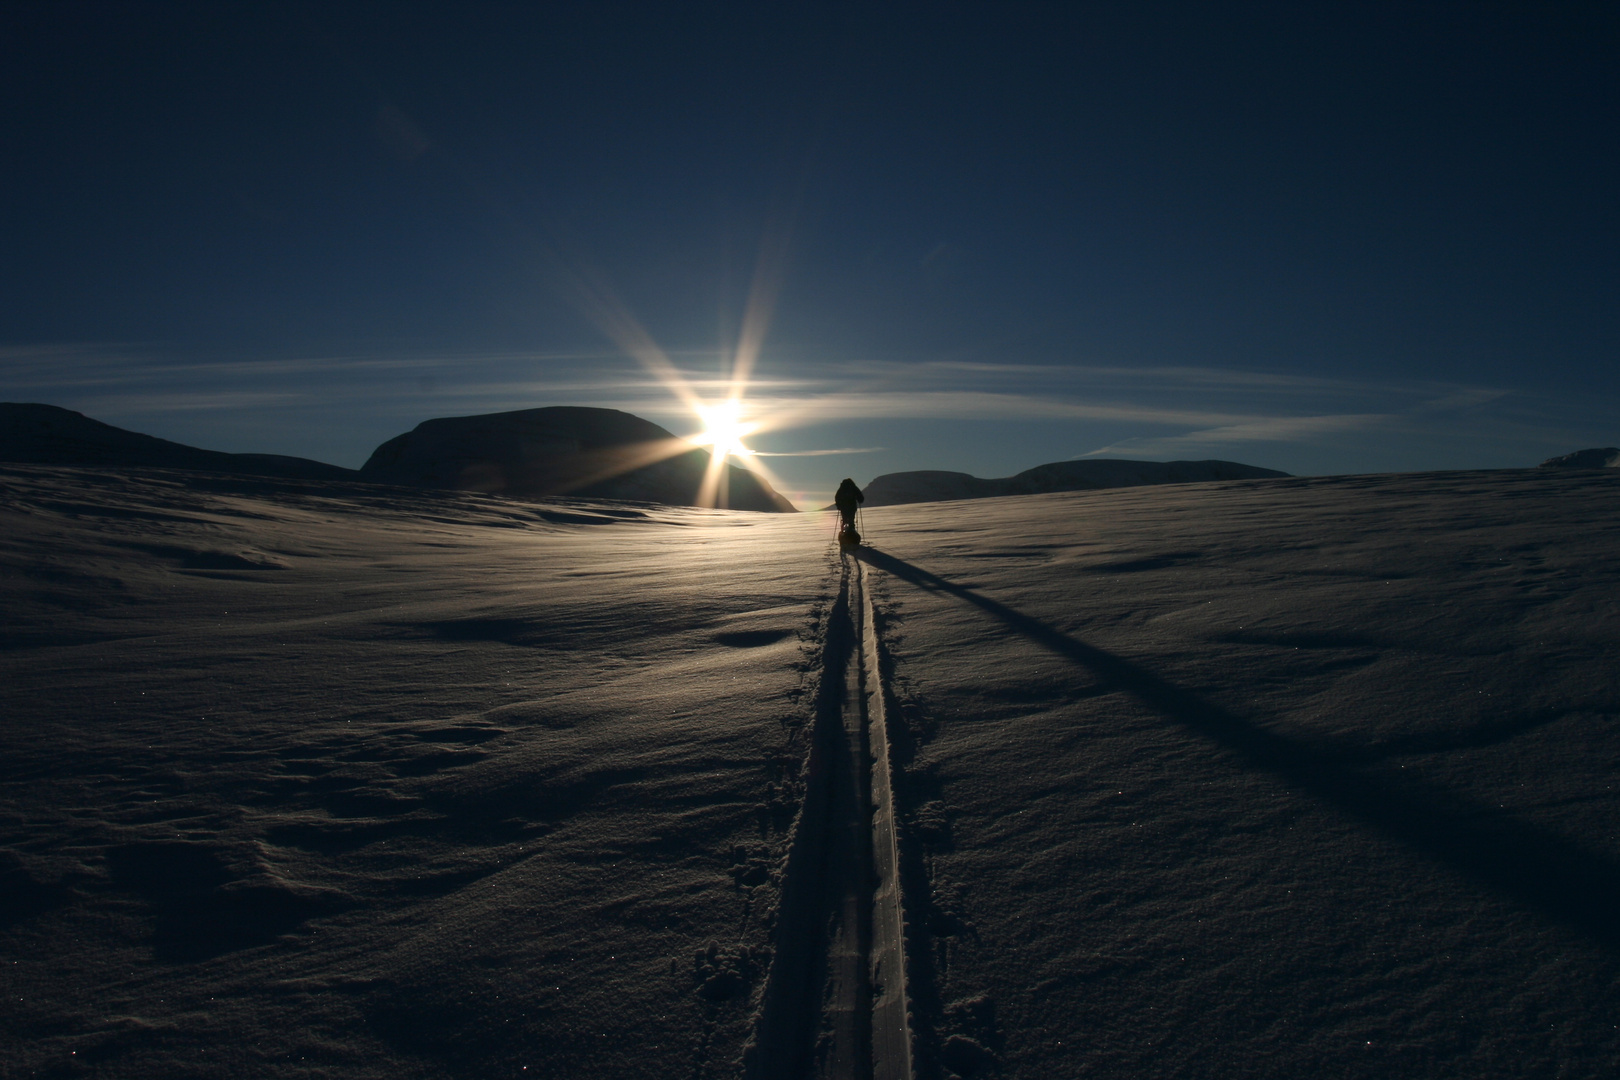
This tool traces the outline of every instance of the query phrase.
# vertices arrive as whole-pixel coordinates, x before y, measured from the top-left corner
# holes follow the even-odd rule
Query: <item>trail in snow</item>
[[[882,681],[882,667],[871,594],[866,587],[866,563],[858,562],[864,703],[871,748],[870,762],[871,838],[875,879],[872,910],[873,924],[869,953],[873,1003],[872,1060],[875,1080],[909,1080],[912,1071],[906,960],[904,951],[905,925],[901,886],[901,865],[895,817],[891,747],[887,721],[887,690]]]
[[[1620,511],[1618,478],[1523,472],[1332,478],[1045,496],[874,511],[883,551],[863,553],[880,620],[895,737],[910,919],[929,930],[908,940],[919,1069],[997,1077],[1610,1076],[1617,1058],[1620,944],[1611,912],[1620,869],[1620,707],[1614,655],[1620,618],[1612,536]]]
[[[749,1076],[876,1080],[909,1080],[912,1072],[905,975],[904,931],[885,704],[871,601],[864,588],[865,566],[847,554],[841,560],[839,594],[827,624],[823,676],[807,770],[807,791],[785,875],[777,948],[748,1065]]]
[[[883,550],[836,558],[827,517],[744,514],[162,472],[0,467],[0,948],[0,1044],[16,1074],[401,1079],[522,1075],[714,1079],[753,1076],[857,1075],[939,1077],[1609,1076],[1620,1053],[1620,941],[1608,909],[1620,875],[1619,469],[1253,481],[882,508],[869,514]],[[838,904],[852,902],[841,1059],[827,996]],[[892,843],[902,862],[907,951],[885,947],[895,875],[875,862]]]

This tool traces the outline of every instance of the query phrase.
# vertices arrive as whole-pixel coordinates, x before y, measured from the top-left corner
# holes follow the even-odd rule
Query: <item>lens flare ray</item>
[[[707,448],[710,458],[694,502],[703,506],[723,506],[727,503],[730,464],[755,474],[777,491],[785,485],[744,441],[748,436],[793,425],[789,417],[750,410],[747,399],[781,286],[791,229],[785,225],[767,230],[761,242],[738,341],[724,358],[728,371],[714,383],[726,387],[726,396],[718,400],[706,399],[641,324],[604,274],[586,269],[557,266],[558,277],[577,309],[622,351],[635,360],[704,427],[672,446],[660,443],[614,464],[619,471],[662,460],[692,447]]]

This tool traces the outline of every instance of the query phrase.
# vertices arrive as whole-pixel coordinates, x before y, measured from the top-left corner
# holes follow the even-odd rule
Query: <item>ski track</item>
[[[10,466],[0,469],[9,725],[0,883],[8,1009],[0,1075],[435,1077],[505,1075],[844,1077],[1261,1075],[1611,1076],[1615,1070],[1616,710],[1613,476],[1533,473],[1318,479],[893,510],[892,553],[867,546],[806,569],[807,524],[655,508],[527,507],[483,496]]]
[[[828,618],[822,674],[806,768],[806,793],[783,875],[775,954],[762,999],[754,1041],[746,1057],[746,1075],[752,1078],[816,1078],[820,1080],[910,1080],[913,1072],[904,947],[905,932],[887,721],[887,704],[865,564],[850,553],[840,556],[840,590]]]

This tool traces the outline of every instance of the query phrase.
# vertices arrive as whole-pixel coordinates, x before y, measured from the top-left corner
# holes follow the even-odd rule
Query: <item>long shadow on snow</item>
[[[842,568],[839,594],[827,615],[822,674],[817,692],[805,768],[805,793],[784,871],[773,943],[774,955],[761,998],[754,1034],[744,1052],[744,1075],[747,1080],[777,1080],[808,1076],[813,1072],[815,1044],[821,1019],[820,996],[827,977],[826,939],[839,883],[831,863],[835,845],[831,827],[834,762],[847,752],[842,714],[846,668],[855,661],[856,642],[851,631],[849,568]]]
[[[1424,791],[1411,784],[1355,771],[1330,754],[1260,727],[1165,680],[1138,665],[1073,638],[1036,619],[890,555],[867,548],[857,554],[870,565],[925,590],[947,594],[977,606],[1046,649],[1085,667],[1096,677],[1137,697],[1156,711],[1244,756],[1249,762],[1286,779],[1420,851],[1444,861],[1513,900],[1576,929],[1610,950],[1620,951],[1620,920],[1614,919],[1614,897],[1620,894],[1620,866],[1612,859],[1493,808]]]

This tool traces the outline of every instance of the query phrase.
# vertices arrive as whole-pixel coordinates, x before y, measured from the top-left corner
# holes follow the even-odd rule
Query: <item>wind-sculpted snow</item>
[[[829,562],[810,518],[584,502],[540,504],[356,485],[250,483],[183,473],[19,468],[0,469],[0,562],[6,625],[0,831],[5,1007],[0,1027],[7,1076],[86,1068],[110,1076],[636,1076],[728,1070],[739,1059],[767,956],[775,868],[796,807],[794,749]]]
[[[791,909],[782,876],[806,813],[810,723],[848,688],[830,685],[841,565],[825,516],[751,514],[580,500],[529,503],[467,493],[153,471],[0,466],[0,668],[7,718],[0,730],[0,1047],[11,1074],[140,1077],[740,1076]],[[915,1075],[1016,1077],[1607,1076],[1620,1056],[1620,938],[1612,913],[1620,885],[1620,575],[1610,550],[1620,511],[1615,470],[1552,470],[1244,481],[1058,494],[867,511],[864,581],[887,708]]]
[[[1005,1076],[1608,1076],[1620,1055],[1620,926],[1614,918],[1620,887],[1620,667],[1620,577],[1609,539],[1620,520],[1620,477],[1531,471],[1289,480],[1025,498],[867,513],[868,562],[914,747],[899,778],[900,806],[928,898],[932,965],[914,973],[923,1042],[955,1073]]]

